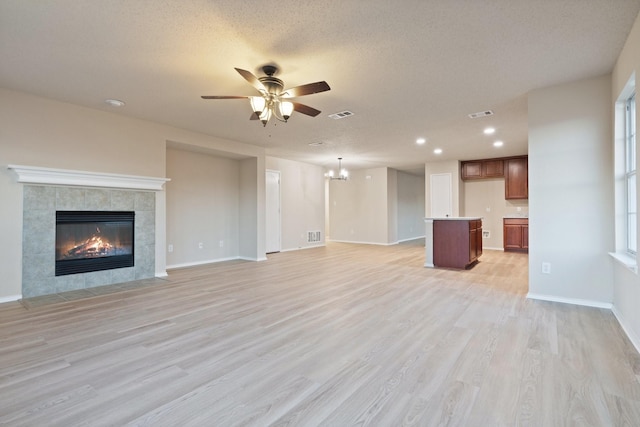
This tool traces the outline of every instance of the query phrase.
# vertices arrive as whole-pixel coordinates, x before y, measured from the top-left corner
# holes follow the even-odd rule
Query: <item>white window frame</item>
[[[637,108],[634,112],[635,106],[636,93],[635,86],[636,76],[634,71],[614,103],[614,178],[615,248],[613,252],[609,252],[612,258],[638,275],[638,263],[637,242],[638,238],[637,197],[637,176],[636,172],[637,152],[636,132]],[[635,103],[629,103],[631,99]]]
[[[636,165],[636,151],[637,147],[636,142],[636,97],[635,92],[625,101],[625,171],[626,195],[625,199],[626,213],[626,251],[631,255],[635,256],[637,253],[637,194],[636,188],[637,184]]]

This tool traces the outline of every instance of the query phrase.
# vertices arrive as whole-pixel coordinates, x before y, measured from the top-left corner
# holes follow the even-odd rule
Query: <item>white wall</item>
[[[167,214],[167,245],[173,245],[173,252],[167,252],[167,268],[183,266],[239,257],[239,229],[240,161],[222,158],[206,154],[181,150],[167,149],[167,174],[172,180],[166,184]],[[199,243],[203,243],[203,248],[199,249]]]
[[[17,183],[15,174],[6,168],[9,164],[158,177],[165,177],[166,167],[165,157],[167,141],[176,141],[189,146],[254,158],[253,167],[262,168],[253,181],[255,219],[252,240],[256,256],[264,252],[264,211],[264,149],[217,138],[147,121],[129,118],[108,112],[77,106],[0,88],[0,195],[2,199],[0,207],[0,274],[3,279],[0,283],[0,301],[17,298],[21,295],[22,221],[22,185]],[[156,273],[165,271],[166,248],[165,199],[164,191],[156,195]]]
[[[613,310],[636,347],[640,351],[640,279],[637,273],[633,273],[620,263],[612,261],[614,273],[613,278]],[[612,91],[609,103],[613,105],[632,75],[635,73],[636,85],[636,94],[638,93],[637,86],[640,76],[640,14],[636,20],[612,74]],[[640,109],[636,109],[636,124],[640,123]],[[611,146],[613,151],[614,139],[611,135]],[[637,199],[640,195],[639,191]]]
[[[530,232],[529,271],[529,295],[546,299],[565,300],[586,304],[605,305],[613,301],[611,260],[608,254],[614,247],[613,206],[613,163],[611,145],[611,98],[610,75],[537,90],[530,93],[528,105],[529,123],[529,227]],[[551,262],[551,274],[541,274],[541,262]]]
[[[325,184],[324,171],[322,167],[305,163],[271,157],[266,157],[265,162],[267,169],[280,171],[281,211],[281,247],[283,251],[302,248],[319,246],[325,244]],[[320,242],[307,243],[307,231],[321,231],[322,238]]]
[[[403,241],[423,237],[425,233],[424,216],[425,218],[425,181],[424,177],[410,174],[398,171],[397,176],[397,241]]]

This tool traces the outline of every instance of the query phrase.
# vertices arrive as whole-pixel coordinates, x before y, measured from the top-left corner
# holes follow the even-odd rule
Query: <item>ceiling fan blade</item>
[[[265,87],[259,79],[252,73],[246,70],[235,68],[236,71],[248,82],[255,88],[262,93],[267,91]]]
[[[281,94],[282,97],[286,98],[302,96],[317,93],[326,91],[331,90],[329,86],[324,80],[319,82],[311,83],[291,88],[288,89]]]
[[[245,99],[250,98],[247,96],[201,96],[202,99]]]
[[[309,116],[314,117],[320,114],[322,112],[321,111],[306,105],[295,102],[291,102],[294,106],[294,110],[302,114],[308,115]]]

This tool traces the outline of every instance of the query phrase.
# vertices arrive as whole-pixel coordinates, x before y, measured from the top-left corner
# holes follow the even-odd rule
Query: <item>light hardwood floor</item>
[[[96,296],[83,292],[0,305],[0,424],[25,426],[126,425],[171,426],[351,426],[452,425],[459,426],[640,426],[640,358],[610,311],[527,299],[527,255],[485,251],[480,263],[468,271],[424,269],[424,248],[412,242],[389,247],[333,243],[326,247],[269,255],[266,263],[235,261],[170,271],[167,281],[157,279],[93,290]]]

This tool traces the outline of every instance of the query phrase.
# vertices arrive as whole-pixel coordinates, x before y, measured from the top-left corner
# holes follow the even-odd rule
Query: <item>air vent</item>
[[[494,113],[490,110],[485,110],[487,111],[478,112],[470,114],[468,116],[473,119],[483,117],[494,115],[492,114]]]
[[[313,142],[308,144],[309,146],[316,147],[321,146],[325,144],[323,141],[319,141],[317,142]]]
[[[309,243],[313,243],[320,242],[321,240],[321,231],[309,231],[308,234],[307,242]]]
[[[329,115],[330,118],[335,119],[335,120],[345,118],[354,115],[354,113],[350,111],[342,111],[344,112],[340,112]]]

